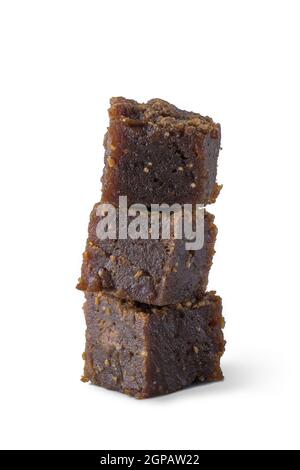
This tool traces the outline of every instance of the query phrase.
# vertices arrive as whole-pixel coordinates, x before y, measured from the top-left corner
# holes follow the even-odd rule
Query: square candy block
[[[145,398],[174,392],[196,382],[218,381],[223,378],[220,366],[220,359],[224,351],[225,344],[222,331],[224,324],[221,299],[212,292],[205,295],[201,301],[190,301],[174,306],[155,308],[131,302],[126,302],[103,293],[86,293],[86,301],[84,308],[87,327],[86,334],[86,347],[84,355],[85,363],[83,381],[128,394],[137,398]]]
[[[98,205],[96,205],[91,213],[88,238],[83,258],[81,277],[77,286],[79,290],[94,292],[104,291],[125,299],[159,306],[173,304],[196,297],[201,297],[207,288],[209,271],[211,266],[214,253],[214,247],[217,234],[217,229],[214,223],[214,216],[202,209],[203,248],[195,250],[187,250],[186,238],[180,239],[174,238],[173,228],[169,239],[108,239],[100,240],[97,235],[97,228],[101,217],[98,213]],[[171,223],[175,224],[173,216]]]
[[[104,140],[105,152],[105,167],[102,179],[103,187],[102,201],[117,205],[119,196],[127,196],[129,205],[136,203],[141,203],[147,205],[158,203],[177,204],[206,204],[214,202],[221,188],[216,182],[217,163],[220,146],[221,132],[220,125],[214,123],[212,119],[193,112],[183,111],[165,101],[158,99],[154,99],[145,104],[140,104],[135,101],[122,98],[112,98],[109,112],[110,124]]]

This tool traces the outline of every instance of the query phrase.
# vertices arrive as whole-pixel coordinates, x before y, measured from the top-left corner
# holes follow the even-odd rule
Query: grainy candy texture
[[[83,357],[85,364],[82,380],[138,398],[147,398],[174,392],[195,383],[218,381],[223,379],[220,362],[225,346],[223,331],[222,300],[213,292],[206,292],[209,272],[212,262],[217,232],[213,216],[197,204],[204,206],[215,201],[221,188],[216,181],[217,167],[221,138],[221,128],[211,118],[181,110],[163,100],[154,99],[142,104],[120,97],[111,99],[109,128],[104,139],[105,155],[101,202],[95,205],[90,217],[88,236],[78,288],[85,292],[86,345]],[[166,237],[164,219],[160,218],[157,229],[153,225],[154,210],[163,213],[162,204],[167,204],[172,214],[170,232]],[[140,236],[132,237],[131,227],[138,213],[132,214],[132,204],[140,204]],[[107,218],[110,234],[103,238],[105,230],[103,222]],[[188,218],[180,219],[181,215],[187,216],[185,205],[191,205]],[[177,233],[179,215],[183,237]],[[204,215],[199,226],[199,209]],[[151,216],[145,228],[145,213],[148,218],[151,211]],[[196,241],[189,236],[197,230]],[[116,217],[109,218],[112,210]],[[138,221],[135,234],[139,232]],[[187,225],[191,229],[187,235]]]
[[[174,392],[196,382],[218,381],[223,378],[220,366],[220,359],[224,350],[222,306],[220,297],[211,292],[205,295],[201,301],[191,301],[173,306],[156,308],[121,300],[103,293],[87,293],[84,308],[87,326],[86,335],[85,365],[83,381],[90,381],[94,384],[131,395],[138,398],[144,398]]]
[[[90,215],[89,234],[83,258],[81,277],[77,287],[84,291],[97,292],[101,290],[111,293],[117,297],[149,304],[160,305],[175,304],[196,297],[200,297],[206,291],[209,271],[211,266],[214,253],[214,247],[217,233],[217,229],[213,222],[214,216],[205,211],[205,215],[202,219],[202,226],[197,229],[203,231],[203,248],[195,250],[186,250],[186,238],[180,239],[174,238],[174,217],[172,217],[171,234],[170,239],[162,239],[160,234],[160,239],[108,239],[100,240],[97,235],[97,227],[101,218],[97,210],[97,204]],[[117,220],[119,220],[119,211],[117,211]]]
[[[220,125],[214,123],[212,119],[192,112],[182,111],[165,101],[158,99],[154,99],[145,104],[140,104],[135,101],[122,98],[112,98],[109,111],[110,123],[104,142],[105,150],[105,167],[102,179],[103,187],[102,200],[117,206],[119,195],[126,195],[128,199],[128,204],[141,203],[148,206],[153,203],[181,204],[190,203],[207,204],[215,201],[220,189],[216,182],[217,166],[221,135]]]

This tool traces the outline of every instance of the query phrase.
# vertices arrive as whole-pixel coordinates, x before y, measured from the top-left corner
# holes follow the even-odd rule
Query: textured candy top
[[[134,100],[129,100],[122,97],[115,97],[110,100],[111,106],[109,113],[111,119],[120,119],[130,127],[150,125],[151,126],[164,128],[169,132],[175,132],[194,133],[199,132],[203,134],[210,134],[212,138],[219,138],[220,130],[220,126],[213,121],[210,117],[204,117],[197,113],[181,110],[166,101],[157,98],[151,100],[146,103],[139,103]]]
[[[217,295],[215,291],[209,291],[200,299],[193,299],[180,303],[168,306],[150,306],[150,305],[122,299],[115,299],[115,301],[118,301],[121,309],[123,305],[124,314],[127,315],[129,311],[130,313],[138,311],[142,315],[157,314],[162,316],[166,314],[171,311],[185,311],[199,309],[212,304],[216,304],[221,305],[223,300]],[[111,297],[105,293],[101,291],[95,295],[95,304],[98,306],[102,298],[107,300]]]

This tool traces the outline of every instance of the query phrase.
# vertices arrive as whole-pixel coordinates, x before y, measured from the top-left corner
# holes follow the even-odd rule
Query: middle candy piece
[[[206,292],[209,271],[212,264],[217,233],[217,229],[214,223],[214,216],[202,208],[202,221],[199,225],[194,211],[191,226],[196,235],[193,243],[190,238],[176,236],[175,224],[178,224],[178,217],[172,213],[170,220],[170,236],[163,238],[162,233],[162,220],[159,224],[159,237],[153,239],[153,229],[152,224],[147,230],[149,235],[148,239],[132,239],[129,235],[125,238],[121,238],[119,233],[112,239],[99,237],[104,216],[99,209],[100,204],[96,204],[91,214],[89,226],[88,238],[83,258],[81,276],[77,288],[84,291],[93,292],[105,291],[117,297],[142,303],[160,306],[179,303],[189,299],[202,296]],[[130,215],[126,221],[128,232],[133,219]],[[120,211],[116,209],[116,220],[120,221]],[[202,240],[195,242],[198,238]]]

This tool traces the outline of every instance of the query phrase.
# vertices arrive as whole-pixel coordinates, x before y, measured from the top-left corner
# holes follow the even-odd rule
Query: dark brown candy
[[[224,340],[222,330],[224,323],[221,299],[212,292],[205,294],[201,301],[191,301],[173,306],[156,308],[131,302],[126,302],[106,294],[87,293],[84,308],[87,326],[86,335],[86,349],[84,354],[85,364],[83,381],[90,381],[94,384],[131,395],[137,398],[145,398],[174,392],[196,382],[218,381],[223,378],[220,366],[220,359],[224,351]]]
[[[103,185],[102,201],[117,205],[119,196],[127,196],[129,205],[136,203],[142,203],[148,206],[153,203],[181,204],[190,203],[207,204],[215,201],[220,189],[216,182],[217,166],[221,135],[220,125],[213,122],[211,118],[204,117],[199,114],[180,110],[167,102],[159,99],[154,99],[145,104],[140,104],[133,100],[128,100],[124,98],[112,98],[109,111],[110,123],[104,142],[105,150],[105,167],[102,179]]]
[[[201,249],[193,250],[187,249],[186,238],[178,239],[174,238],[174,217],[171,218],[172,225],[169,239],[140,239],[134,240],[129,237],[125,239],[108,239],[100,240],[97,235],[97,227],[101,217],[97,209],[101,206],[96,205],[91,214],[89,228],[89,234],[83,258],[82,270],[78,288],[85,291],[97,292],[103,290],[118,297],[149,304],[160,305],[175,304],[191,298],[201,296],[207,288],[208,276],[212,261],[217,231],[214,221],[214,216],[205,211],[204,222],[204,243]],[[128,225],[131,220],[129,216]]]

